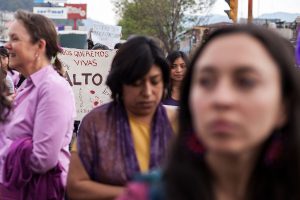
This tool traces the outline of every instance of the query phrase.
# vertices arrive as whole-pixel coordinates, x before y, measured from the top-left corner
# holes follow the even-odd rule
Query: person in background
[[[178,106],[179,104],[180,90],[181,84],[185,74],[188,64],[188,58],[184,52],[180,51],[172,51],[167,57],[168,63],[169,61],[170,71],[170,83],[167,94],[166,99],[163,100],[163,104],[167,105]]]
[[[7,121],[7,120],[11,106],[11,102],[7,97],[7,93],[6,91],[8,90],[6,82],[6,77],[5,73],[3,69],[0,69],[0,130],[1,128],[1,124]]]
[[[15,13],[14,18],[8,29],[9,40],[5,46],[8,49],[10,57],[10,65],[19,72],[26,77],[26,79],[21,90],[17,93],[9,121],[3,125],[0,134],[0,139],[5,144],[0,146],[0,189],[1,197],[14,196],[14,199],[63,199],[70,156],[68,146],[71,140],[73,126],[73,122],[75,115],[75,102],[73,93],[70,86],[63,76],[64,72],[60,63],[56,56],[61,50],[58,45],[58,36],[53,22],[49,19],[42,15],[30,13],[30,12],[20,10]],[[53,64],[49,63],[54,56],[56,58]]]
[[[92,35],[93,29],[91,28],[88,33],[88,37],[87,42],[88,46],[88,50],[110,50],[109,47],[106,46],[106,45],[98,43],[94,44],[94,41],[92,39]]]
[[[8,89],[7,92],[7,96],[11,96],[12,100],[15,92],[14,84],[12,78],[9,74],[8,72],[9,70],[9,55],[8,51],[4,46],[0,46],[0,66],[6,76],[5,78],[6,80],[6,84]]]
[[[122,45],[122,43],[117,43],[114,45],[114,49],[119,49]]]
[[[91,36],[93,29],[91,28],[88,33],[87,44],[88,50],[91,50],[93,48],[94,44],[93,40],[92,39],[92,34]]]
[[[67,191],[69,199],[82,199],[86,200],[93,199],[113,199],[121,194],[126,183],[131,180],[135,173],[141,172],[145,172],[151,169],[159,167],[165,158],[169,141],[173,135],[176,112],[174,108],[161,105],[164,88],[167,87],[169,80],[169,69],[162,50],[157,45],[153,40],[142,36],[136,36],[122,45],[113,60],[111,68],[106,82],[112,93],[112,102],[95,108],[84,117],[80,125],[77,140],[77,148],[72,155],[67,184]]]
[[[91,50],[110,50],[109,47],[106,46],[106,45],[98,43],[96,43],[92,48]]]
[[[179,134],[172,149],[171,156],[161,178],[145,177],[139,182],[130,184],[125,194],[117,200],[135,199],[209,200],[266,200],[287,200],[300,199],[299,187],[300,183],[300,126],[299,122],[300,114],[300,74],[299,69],[295,67],[294,56],[286,40],[271,31],[261,27],[241,25],[235,25],[221,28],[213,32],[196,52],[183,82],[179,112]]]

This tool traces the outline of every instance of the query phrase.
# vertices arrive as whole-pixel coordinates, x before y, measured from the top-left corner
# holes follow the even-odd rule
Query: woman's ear
[[[45,50],[46,48],[46,44],[47,44],[45,40],[44,39],[40,39],[38,42],[38,48],[41,50]]]

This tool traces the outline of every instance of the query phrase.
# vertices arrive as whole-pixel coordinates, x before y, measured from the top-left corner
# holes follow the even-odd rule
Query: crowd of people
[[[0,51],[0,199],[9,200],[62,199],[87,200],[115,199],[122,200],[194,200],[198,199],[211,200],[252,200],[256,199],[289,200],[300,199],[300,126],[298,122],[300,115],[300,73],[296,62],[300,57],[300,42],[294,51],[286,40],[272,31],[252,25],[232,25],[213,30],[190,58],[184,52],[176,50],[166,55],[153,38],[145,36],[133,36],[124,43],[116,45],[116,54],[113,59],[106,83],[110,90],[112,101],[97,107],[83,117],[76,134],[75,142],[71,143],[74,121],[76,115],[75,100],[71,87],[64,76],[64,70],[57,56],[62,50],[59,45],[57,33],[51,20],[41,15],[19,10],[14,14],[14,19],[8,28],[9,39]],[[88,41],[90,50],[110,50],[106,46]]]

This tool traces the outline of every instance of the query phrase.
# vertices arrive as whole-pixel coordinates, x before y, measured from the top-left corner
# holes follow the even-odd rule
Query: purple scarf
[[[62,169],[59,164],[54,168],[44,174],[37,174],[30,169],[30,156],[32,152],[33,145],[30,137],[22,138],[13,142],[9,149],[5,162],[4,169],[4,187],[7,189],[6,192],[11,192],[16,200],[37,200],[35,199],[44,200],[62,200],[64,196],[64,187],[61,180],[61,175]],[[9,196],[12,194],[3,194],[3,196]]]
[[[78,147],[79,155],[91,179],[98,182],[114,185],[124,185],[133,178],[134,174],[140,172],[138,162],[135,151],[128,118],[124,107],[122,104],[112,102],[96,108],[84,118],[80,127],[78,137]],[[167,148],[170,139],[173,133],[166,111],[162,104],[160,104],[157,109],[154,115],[151,126],[150,158],[149,169],[160,167],[166,156]]]

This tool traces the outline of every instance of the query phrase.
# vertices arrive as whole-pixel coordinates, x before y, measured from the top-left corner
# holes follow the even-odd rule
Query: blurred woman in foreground
[[[179,135],[173,147],[171,158],[161,178],[140,177],[140,182],[131,184],[122,199],[132,199],[213,200],[283,200],[300,199],[300,122],[300,75],[298,70],[295,66],[293,53],[285,40],[268,30],[253,26],[232,26],[219,29],[212,33],[204,44],[196,51],[183,83],[179,116]]]

